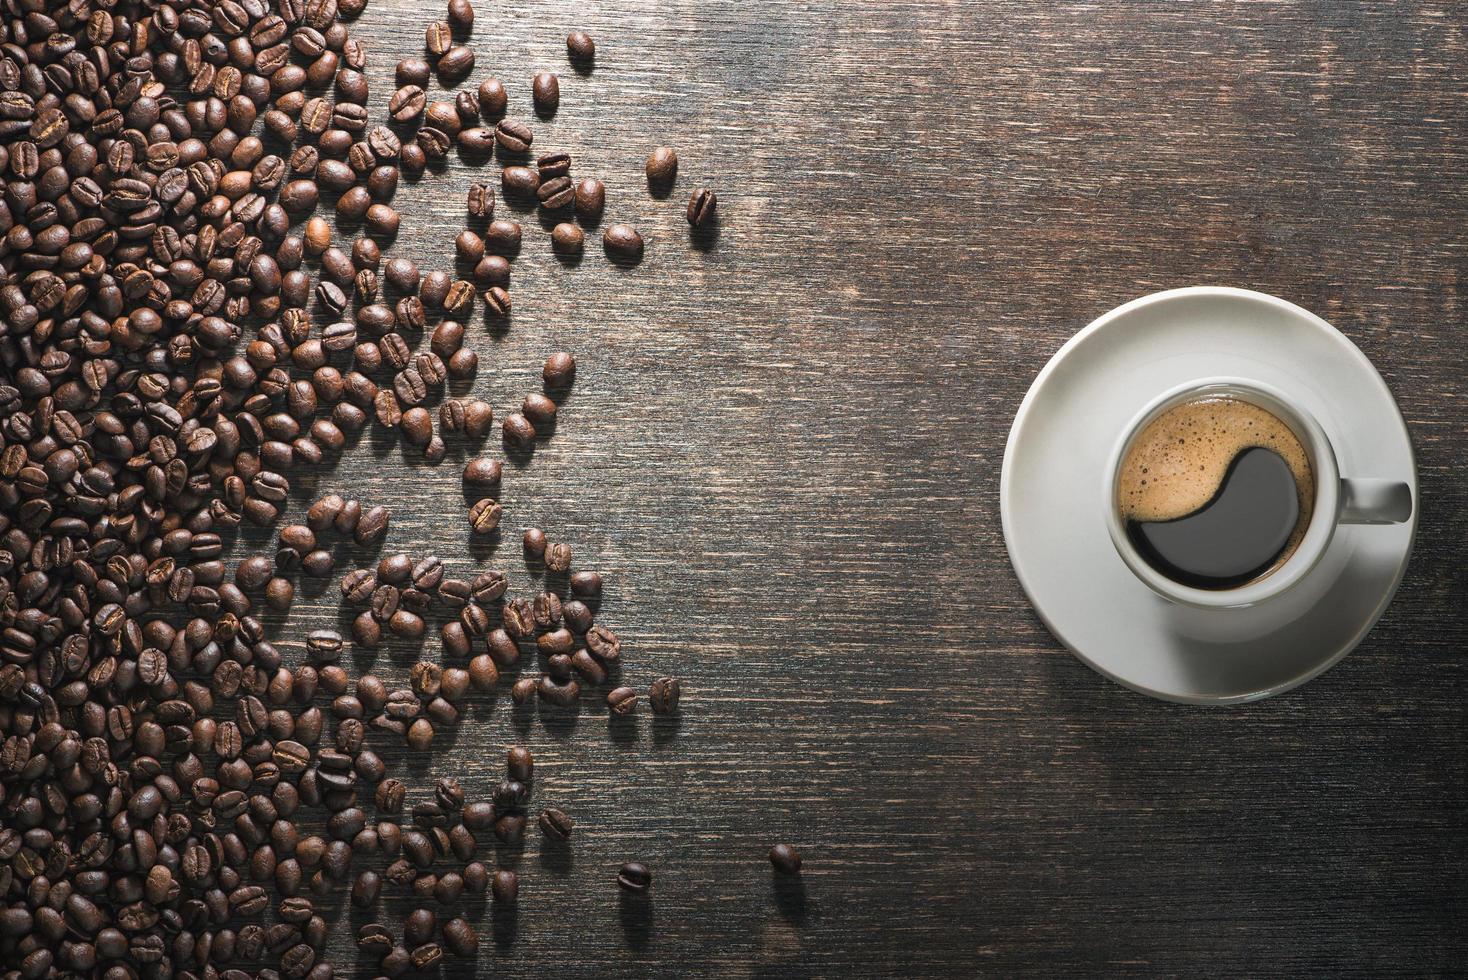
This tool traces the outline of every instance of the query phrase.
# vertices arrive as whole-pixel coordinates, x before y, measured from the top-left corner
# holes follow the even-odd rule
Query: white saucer
[[[1120,684],[1161,699],[1198,704],[1238,703],[1268,697],[1306,682],[1335,664],[1357,645],[1385,611],[1402,578],[1414,542],[1418,501],[1416,471],[1407,427],[1386,384],[1360,350],[1326,321],[1286,301],[1244,289],[1197,287],[1152,294],[1100,316],[1063,346],[1042,370],[1019,408],[1006,449],[1001,480],[1001,511],[1008,554],[1027,596],[1050,631],[1083,662]],[[1191,380],[1220,375],[1248,376],[1287,391],[1318,419],[1333,443],[1344,477],[1400,479],[1409,485],[1417,505],[1409,523],[1387,526],[1341,526],[1315,571],[1294,590],[1251,609],[1201,610],[1177,606],[1158,597],[1132,575],[1115,551],[1098,508],[1109,453],[1129,420],[1157,393]]]

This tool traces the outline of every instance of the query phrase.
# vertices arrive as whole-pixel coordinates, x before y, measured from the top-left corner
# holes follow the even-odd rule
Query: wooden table
[[[677,3],[484,0],[473,35],[480,67],[510,85],[513,114],[528,119],[531,72],[559,71],[563,105],[552,122],[534,121],[536,149],[563,149],[608,184],[608,217],[643,229],[648,255],[635,269],[610,266],[595,239],[578,267],[551,259],[547,233],[529,212],[508,332],[472,323],[483,366],[472,388],[505,414],[534,388],[547,351],[574,350],[581,370],[554,435],[506,473],[504,540],[470,542],[458,477],[462,447],[434,469],[386,438],[368,437],[333,470],[296,477],[301,500],[332,488],[395,508],[388,550],[434,551],[457,571],[498,566],[529,588],[517,531],[537,523],[608,577],[603,617],[625,636],[626,678],[641,688],[665,672],[685,679],[682,720],[610,724],[599,700],[552,724],[483,696],[431,768],[487,796],[508,743],[523,738],[537,753],[536,803],[559,803],[579,821],[569,855],[543,854],[538,834],[500,859],[524,873],[518,917],[465,906],[485,937],[478,973],[506,977],[1461,973],[1468,965],[1465,758],[1465,351],[1466,17],[1451,4],[1319,1],[1235,4],[724,0]],[[998,475],[1008,425],[1033,375],[1060,344],[1099,312],[1150,290],[1199,283],[1237,284],[1280,295],[1328,317],[1373,359],[1400,400],[1419,452],[1422,512],[1418,549],[1397,602],[1358,652],[1309,687],[1245,709],[1201,710],[1153,702],[1100,679],[1059,647],[1028,608],[1007,561],[998,520]],[[404,219],[396,250],[446,268],[469,181],[498,175],[454,164],[398,193]],[[417,53],[440,4],[376,0],[354,29],[370,45],[374,107],[386,104],[396,59]],[[692,243],[682,213],[690,189],[715,187],[723,217],[716,235]],[[670,199],[648,196],[641,161],[660,142],[677,147],[682,167]],[[334,588],[297,606],[281,634],[293,650],[307,626],[340,622]],[[649,903],[622,901],[612,877],[625,859],[645,860],[657,875]],[[774,882],[764,854],[776,840],[797,844],[807,862],[799,883]],[[416,654],[391,646],[352,661],[400,682]],[[595,71],[571,71],[562,38],[575,27],[597,38]],[[353,976],[350,934],[365,916],[343,914],[336,959]],[[390,749],[396,772],[424,773],[422,760]]]

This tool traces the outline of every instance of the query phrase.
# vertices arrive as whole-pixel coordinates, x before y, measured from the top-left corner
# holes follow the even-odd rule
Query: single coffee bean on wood
[[[800,872],[802,865],[802,859],[797,850],[788,844],[780,843],[771,847],[768,857],[771,864],[776,872],[787,875],[794,875]]]

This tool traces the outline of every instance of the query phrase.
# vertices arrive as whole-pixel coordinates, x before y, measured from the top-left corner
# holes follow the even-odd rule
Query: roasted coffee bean
[[[571,659],[571,665],[582,681],[591,686],[599,686],[604,683],[608,675],[606,669],[586,649],[580,649],[575,652]]]
[[[522,404],[522,412],[538,430],[547,430],[554,424],[557,408],[555,402],[545,395],[538,392],[532,392],[526,396]]]
[[[507,198],[517,196],[521,198],[534,197],[540,185],[540,177],[534,169],[519,165],[511,165],[502,169],[502,186]]]
[[[578,682],[573,679],[558,681],[547,675],[542,676],[537,687],[537,692],[542,700],[560,707],[568,707],[576,703],[580,694],[580,687]]]
[[[425,49],[434,56],[441,56],[452,46],[452,27],[447,21],[434,21],[425,30]]]
[[[797,850],[788,844],[780,843],[771,847],[768,857],[771,864],[776,872],[786,875],[796,875],[801,871],[802,859]]]
[[[532,79],[532,91],[533,103],[537,114],[544,119],[554,115],[559,106],[560,98],[559,83],[557,77],[551,72],[537,72]]]
[[[701,188],[694,191],[690,197],[687,208],[686,215],[688,224],[695,228],[700,228],[705,226],[715,219],[717,212],[717,198],[714,192],[706,188]]]
[[[504,219],[496,219],[489,224],[483,237],[487,251],[499,256],[512,256],[520,249],[522,233],[520,225],[516,222]]]
[[[637,702],[637,693],[632,687],[623,686],[614,689],[607,694],[606,701],[609,709],[615,716],[624,716],[632,714],[635,710]]]
[[[503,438],[506,444],[514,448],[523,450],[532,446],[536,437],[536,430],[530,421],[523,415],[519,413],[513,413],[506,417],[502,424]]]
[[[465,45],[454,45],[439,58],[436,64],[441,83],[446,86],[451,86],[464,79],[472,72],[476,61],[473,49]]]
[[[567,256],[575,256],[582,253],[584,242],[584,234],[578,226],[571,223],[563,222],[556,225],[552,231],[552,246],[557,253]]]
[[[502,319],[510,315],[512,306],[509,294],[505,289],[497,286],[491,286],[483,295],[486,317]]]
[[[568,56],[573,63],[580,65],[588,65],[594,60],[595,46],[592,37],[584,31],[577,30],[571,32],[567,35],[566,42]]]
[[[555,543],[548,545],[545,553],[544,560],[547,569],[552,572],[563,573],[569,571],[572,561],[572,548],[566,543]]]
[[[483,219],[489,219],[493,218],[495,207],[495,196],[492,188],[486,184],[477,182],[470,185],[468,193],[467,206],[468,214],[473,217]]]
[[[622,865],[617,874],[617,882],[620,887],[630,892],[638,893],[645,892],[651,887],[652,875],[646,865],[638,862],[627,862]]]
[[[475,534],[484,535],[491,533],[497,528],[503,512],[502,506],[492,498],[482,498],[471,507],[469,514],[469,520],[471,529]]]
[[[541,813],[538,820],[538,826],[547,840],[554,842],[565,842],[570,838],[575,822],[561,810],[554,808],[548,808]]]
[[[538,528],[527,528],[523,536],[523,545],[526,552],[532,555],[543,555],[547,546],[547,540],[544,532]]]
[[[447,8],[448,20],[452,25],[465,30],[471,28],[474,22],[474,9],[470,0],[449,0]]]
[[[464,918],[454,918],[443,926],[443,934],[444,944],[454,955],[467,958],[477,955],[478,945],[478,937],[472,926]]]
[[[492,658],[486,654],[482,654],[471,659],[468,668],[469,684],[476,690],[481,692],[493,690],[499,680],[499,671]]]
[[[511,691],[512,700],[518,705],[528,704],[535,696],[538,689],[538,682],[536,678],[522,677],[515,682]]]
[[[589,607],[579,600],[573,599],[562,603],[562,612],[563,622],[576,633],[586,633],[590,628],[593,622],[593,614]]]
[[[594,601],[600,597],[603,587],[602,576],[597,572],[588,570],[576,572],[570,576],[569,583],[573,594],[578,597]]]
[[[681,687],[678,677],[664,677],[656,680],[652,683],[649,693],[649,700],[655,714],[668,715],[676,713],[678,709],[681,692]]]
[[[571,156],[564,152],[557,152],[543,155],[537,158],[536,164],[539,175],[542,181],[547,181],[555,178],[569,176],[571,164]]]
[[[602,181],[594,178],[585,178],[576,184],[574,191],[574,204],[576,216],[585,224],[593,225],[600,221],[605,205],[605,187]]]
[[[496,120],[503,116],[506,110],[508,101],[507,91],[501,82],[495,78],[489,78],[481,83],[477,91],[481,114],[486,121]]]
[[[635,263],[641,259],[644,246],[642,237],[631,225],[621,224],[614,224],[607,227],[603,235],[604,248],[608,257],[617,262],[629,264]]]
[[[482,457],[470,460],[465,466],[463,472],[463,482],[467,488],[491,488],[499,485],[502,477],[502,464],[498,461]]]
[[[568,387],[574,379],[575,371],[575,361],[571,354],[564,352],[557,352],[548,356],[545,362],[542,373],[543,380],[547,389],[556,390]]]
[[[518,876],[514,871],[501,869],[494,872],[491,883],[491,892],[493,900],[497,905],[508,906],[516,904],[518,899]]]
[[[665,189],[673,183],[676,177],[678,161],[675,151],[665,146],[659,146],[650,153],[646,161],[645,170],[649,185],[656,190]]]
[[[594,654],[604,661],[613,661],[620,659],[620,641],[616,634],[606,627],[599,625],[594,625],[586,632],[586,640],[587,648]]]
[[[494,133],[496,142],[506,153],[517,154],[526,152],[533,143],[533,131],[525,124],[516,120],[506,120],[499,122]],[[481,90],[481,101],[484,95]]]

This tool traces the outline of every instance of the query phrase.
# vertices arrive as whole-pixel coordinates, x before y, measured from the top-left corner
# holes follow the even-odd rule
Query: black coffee
[[[1236,588],[1265,576],[1292,556],[1308,524],[1314,493],[1313,477],[1303,445],[1286,423],[1260,407],[1236,398],[1209,396],[1174,407],[1147,425],[1128,449],[1119,479],[1117,504],[1129,538],[1146,561],[1162,574],[1184,585],[1213,590]]]

